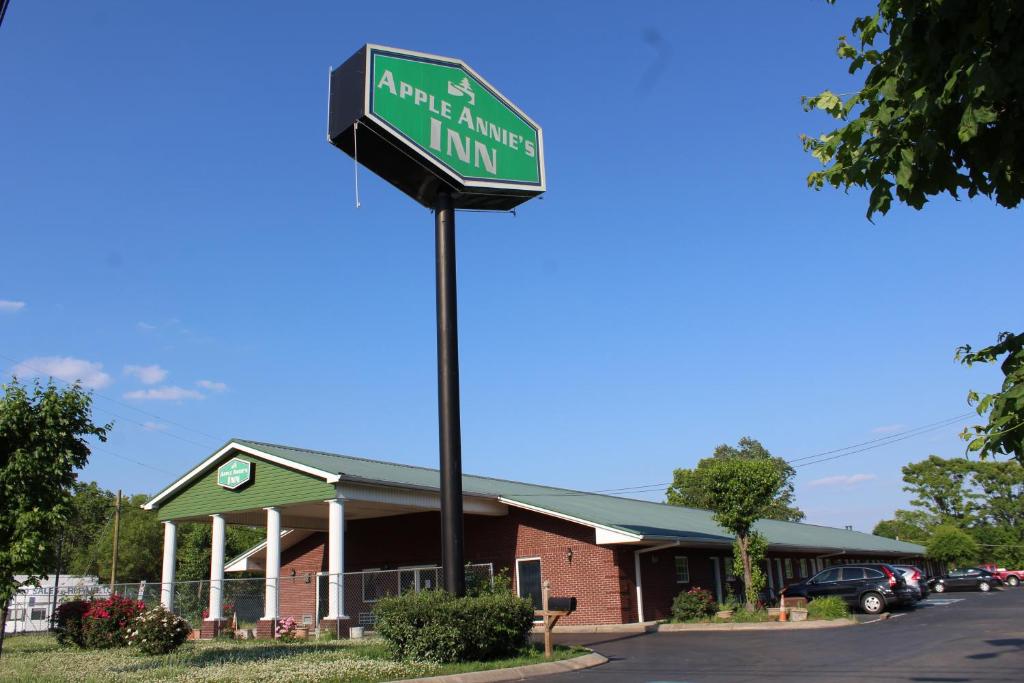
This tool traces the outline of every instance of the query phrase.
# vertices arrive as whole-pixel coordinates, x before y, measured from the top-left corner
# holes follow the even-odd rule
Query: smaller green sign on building
[[[238,458],[233,458],[218,469],[218,485],[224,488],[231,489],[236,489],[249,482],[252,476],[252,463]]]

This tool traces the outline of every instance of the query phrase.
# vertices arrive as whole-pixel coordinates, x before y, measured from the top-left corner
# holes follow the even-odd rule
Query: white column
[[[176,555],[176,524],[171,521],[163,521],[164,531],[164,539],[162,573],[161,594],[161,603],[165,609],[172,611],[173,607]]]
[[[273,507],[267,507],[266,534],[265,609],[264,620],[277,620],[279,616],[279,595],[278,591],[280,571],[280,554],[281,520],[280,510]]]
[[[635,568],[635,581],[636,597],[638,617],[638,623],[642,623],[644,619],[643,597],[642,584],[641,551],[637,550],[634,554]]]
[[[225,535],[226,531],[225,520],[219,513],[212,516],[212,544],[208,620],[223,620],[222,601],[224,572]]]
[[[343,586],[344,558],[344,499],[340,497],[328,501],[329,513],[328,574],[328,619],[345,618],[344,611]]]

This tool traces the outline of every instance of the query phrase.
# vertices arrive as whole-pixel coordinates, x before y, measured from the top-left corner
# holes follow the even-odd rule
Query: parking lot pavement
[[[902,681],[926,683],[948,683],[1024,681],[1024,588],[984,592],[953,592],[931,597],[917,608],[895,613],[891,619],[842,628],[806,631],[696,632],[638,634],[556,635],[556,642],[587,645],[610,659],[608,664],[593,669],[539,679],[562,683],[655,682],[798,681]]]

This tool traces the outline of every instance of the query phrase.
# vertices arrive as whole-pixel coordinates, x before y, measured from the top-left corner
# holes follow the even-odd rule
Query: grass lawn
[[[447,665],[419,662],[397,662],[389,659],[382,641],[373,638],[359,641],[307,641],[284,644],[267,641],[190,641],[168,656],[147,656],[130,647],[107,650],[85,650],[58,646],[51,634],[7,636],[0,661],[0,681],[206,681],[260,682],[277,680],[371,682],[517,666],[543,662],[543,652],[537,652],[508,660]],[[574,657],[587,652],[579,648],[557,648],[554,659]]]

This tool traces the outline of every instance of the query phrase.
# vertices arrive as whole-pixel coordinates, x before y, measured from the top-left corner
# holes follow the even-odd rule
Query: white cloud
[[[140,321],[135,325],[139,330],[145,332],[149,332],[157,329],[157,326],[155,325]]]
[[[877,427],[872,429],[872,433],[879,434],[889,434],[903,431],[907,429],[907,425],[901,424],[892,424]]]
[[[163,431],[168,429],[168,425],[161,423],[148,421],[143,423],[143,428],[147,430],[154,431]]]
[[[172,401],[177,400],[200,399],[204,398],[203,394],[197,391],[176,386],[165,386],[148,389],[132,391],[124,394],[123,397],[127,399],[146,400],[167,400]]]
[[[12,313],[17,312],[25,308],[26,304],[24,301],[4,300],[0,300],[0,312],[8,312]]]
[[[30,358],[16,365],[11,372],[16,377],[53,377],[69,383],[80,381],[83,387],[91,389],[98,389],[108,386],[112,381],[110,375],[102,371],[102,364],[72,357],[47,356]]]
[[[814,487],[827,486],[852,486],[862,482],[874,480],[878,478],[876,474],[865,474],[844,475],[835,475],[814,480],[808,483],[808,486]]]
[[[142,383],[147,385],[156,384],[164,380],[168,376],[168,371],[155,364],[146,366],[132,365],[124,365],[124,373],[133,376],[140,380]]]
[[[222,382],[218,382],[204,379],[196,382],[197,385],[209,391],[216,392],[222,392],[228,389],[226,384]]]

